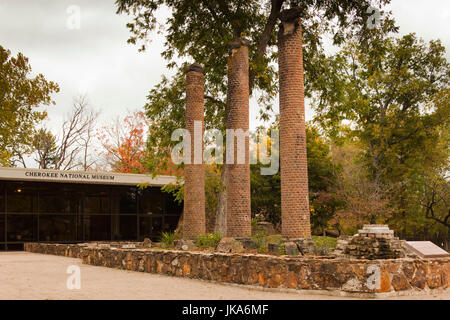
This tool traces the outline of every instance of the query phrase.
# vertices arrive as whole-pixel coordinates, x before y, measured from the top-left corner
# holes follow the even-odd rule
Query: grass
[[[337,245],[337,238],[330,237],[324,236],[312,236],[312,237],[314,244],[314,252],[312,253],[319,255],[329,255],[332,251]]]
[[[280,235],[273,235],[267,236],[262,233],[258,233],[252,237],[257,244],[258,246],[257,252],[260,253],[267,253],[268,251],[268,245],[271,244],[279,244],[283,242],[283,237]]]
[[[313,241],[315,246],[318,247],[326,247],[332,249],[336,247],[337,245],[337,238],[325,236],[312,236]]]
[[[283,239],[282,235],[273,235],[267,236],[262,233],[260,233],[253,236],[252,237],[258,246],[257,253],[268,253],[268,244],[280,244],[280,254],[283,254],[285,252],[285,248],[283,244]],[[337,243],[337,238],[330,237],[324,236],[312,236],[314,244],[314,254],[322,255],[326,255],[331,253],[332,249],[336,247]]]
[[[266,239],[268,244],[270,243],[271,244],[278,244],[282,242],[283,242],[283,238],[282,235],[271,235],[269,236],[265,236]]]
[[[252,237],[258,246],[257,253],[268,253],[268,244],[280,244],[280,252],[282,255],[285,250],[283,243],[283,239],[282,235],[273,235],[267,236],[262,232],[252,236]],[[315,254],[329,254],[337,244],[337,238],[322,236],[312,236],[315,249]],[[223,237],[218,233],[210,233],[212,234],[207,234],[197,237],[195,245],[200,248],[215,248]],[[161,249],[173,248],[175,240],[179,239],[179,235],[172,232],[163,232],[161,235],[160,242],[162,247]]]

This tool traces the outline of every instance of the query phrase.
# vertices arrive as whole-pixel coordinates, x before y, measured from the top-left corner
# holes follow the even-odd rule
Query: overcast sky
[[[105,122],[126,114],[128,110],[142,110],[148,91],[159,82],[162,74],[169,74],[160,55],[163,48],[163,37],[155,34],[148,51],[144,53],[137,52],[138,47],[126,44],[129,34],[125,24],[131,19],[124,15],[117,15],[114,0],[0,0],[0,44],[16,55],[19,51],[29,58],[34,73],[43,73],[48,80],[56,81],[61,89],[60,93],[53,95],[57,105],[48,109],[49,115],[48,126],[54,129],[58,128],[64,115],[70,110],[72,98],[80,92],[87,93],[92,106],[101,111],[101,121]],[[450,61],[450,0],[392,0],[391,9],[400,28],[400,34],[415,32],[427,41],[433,39],[440,38],[447,49],[447,56]],[[80,29],[70,29],[67,25],[72,14],[67,10],[73,5],[79,7],[81,12]],[[257,104],[251,102],[251,126],[254,126],[257,113]],[[307,119],[312,118],[312,111],[307,107]],[[161,12],[163,18],[169,12]]]

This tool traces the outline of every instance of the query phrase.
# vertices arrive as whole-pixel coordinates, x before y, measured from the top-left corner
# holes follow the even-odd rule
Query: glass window
[[[37,234],[37,215],[33,214],[7,214],[7,241],[18,242],[34,241],[38,241]]]
[[[174,231],[178,225],[179,217],[178,215],[167,215],[169,216],[164,216],[164,220],[163,231]]]
[[[85,191],[84,212],[88,214],[110,214],[110,192],[109,187],[105,186],[97,185],[84,185],[83,187]]]
[[[152,218],[148,216],[143,216],[145,217],[139,217],[139,228],[140,234],[139,241],[143,241],[144,238],[153,238],[151,237],[152,233]]]
[[[0,243],[9,242],[20,246],[20,242],[35,241],[64,242],[81,241],[138,240],[138,229],[140,234],[139,240],[149,237],[153,240],[159,240],[162,232],[175,230],[182,211],[182,204],[175,203],[172,196],[163,192],[157,187],[151,187],[141,190],[133,186],[114,186],[62,183],[32,182],[0,181]]]
[[[6,229],[5,222],[5,200],[6,202],[5,195],[5,182],[1,181],[0,181],[0,242],[4,242],[5,240],[5,227]],[[4,246],[3,249],[1,245],[0,246],[0,251],[4,250]]]
[[[120,197],[120,213],[122,214],[126,214],[130,213],[135,214],[137,213],[137,198],[136,191],[132,189],[127,189],[129,190],[121,190]]]
[[[104,241],[111,240],[111,215],[85,215],[85,241]]]
[[[39,216],[39,241],[60,241],[67,242],[74,241],[77,237],[77,219],[76,215],[65,215],[57,214],[53,215],[47,214],[43,214]]]
[[[4,242],[5,240],[5,213],[0,212],[0,242]]]
[[[158,215],[163,214],[164,199],[161,191],[157,188],[146,188],[142,193],[139,202],[140,206],[139,210],[140,214],[145,215]]]
[[[139,221],[140,221],[139,227],[140,227],[139,231],[140,234],[139,239],[141,242],[145,238],[149,238],[153,241],[159,241],[162,232],[163,218],[161,217],[157,217],[142,216]]]
[[[137,215],[114,215],[110,218],[112,218],[113,240],[132,241],[137,241]]]
[[[78,185],[56,184],[57,183],[51,184],[46,183],[40,185],[39,192],[39,213],[75,213],[79,212],[80,202],[82,196]]]
[[[6,207],[8,213],[32,213],[37,211],[37,186],[33,183],[16,182],[12,182],[7,185],[7,198]]]
[[[165,193],[166,207],[166,214],[173,214],[180,215],[183,209],[183,203],[181,203],[177,202],[173,196],[173,195]]]
[[[110,213],[109,206],[109,197],[103,196],[87,196],[85,197],[84,208],[84,212],[87,214],[106,214]]]
[[[111,197],[111,214],[137,214],[137,191],[135,187],[118,187],[113,189]]]
[[[0,181],[0,213],[5,211],[5,200],[6,202],[5,195],[5,182],[1,181]]]

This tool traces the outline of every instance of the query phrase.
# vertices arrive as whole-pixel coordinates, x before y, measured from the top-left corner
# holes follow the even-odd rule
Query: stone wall
[[[350,293],[408,293],[412,291],[427,291],[431,289],[441,289],[450,287],[450,258],[422,259],[398,259],[376,260],[301,258],[282,256],[273,256],[253,254],[236,254],[191,252],[172,250],[146,249],[125,249],[90,246],[83,244],[60,244],[26,243],[24,251],[80,258],[86,264],[142,272],[154,273],[198,279],[275,288],[340,291]]]

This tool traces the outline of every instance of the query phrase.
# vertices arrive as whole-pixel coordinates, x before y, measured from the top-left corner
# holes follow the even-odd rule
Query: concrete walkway
[[[299,300],[308,299],[316,300],[321,299],[354,299],[348,297],[344,298],[325,294],[317,294],[276,291],[265,291],[251,287],[221,284],[191,279],[128,271],[95,266],[83,265],[79,259],[22,252],[0,252],[0,299],[125,299],[255,299],[295,299]],[[67,273],[67,268],[72,265],[79,266],[81,271],[81,290],[69,290],[66,285],[67,279],[71,276]],[[450,300],[450,291],[441,294],[404,297],[393,297],[389,299],[443,299]]]

